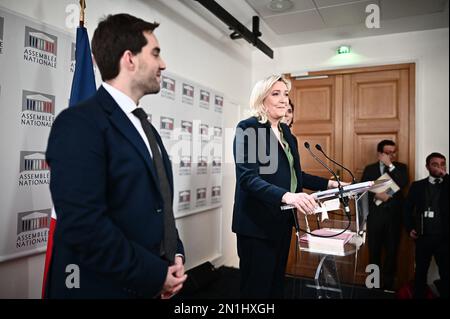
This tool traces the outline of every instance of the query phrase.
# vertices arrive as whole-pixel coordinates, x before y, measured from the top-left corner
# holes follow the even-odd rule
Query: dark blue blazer
[[[282,197],[286,192],[290,192],[290,186],[291,176],[289,163],[284,151],[271,128],[269,122],[261,124],[255,116],[240,122],[237,126],[236,134],[233,147],[236,171],[236,183],[232,227],[233,233],[265,239],[275,239],[285,232],[287,228],[292,227],[293,220],[290,211],[280,211]],[[298,183],[296,192],[302,192],[304,187],[311,190],[323,190],[327,188],[328,180],[304,173],[301,169],[300,161],[296,139],[291,133],[287,125],[281,124],[283,135],[289,146],[294,158],[294,167]],[[274,171],[269,167],[277,167]],[[264,169],[269,170],[264,173]]]
[[[57,216],[53,255],[47,288],[47,298],[130,298],[139,297],[152,298],[160,292],[167,274],[168,263],[160,257],[160,245],[163,238],[163,203],[156,172],[146,145],[131,122],[106,90],[101,86],[96,94],[88,100],[75,107],[69,108],[60,113],[54,122],[49,138],[46,157],[51,169],[50,189]],[[80,288],[66,288],[66,267],[71,264],[78,265],[80,272]],[[167,174],[173,191],[173,179],[170,161],[159,135],[155,130]],[[184,254],[182,244],[179,239],[178,252]]]

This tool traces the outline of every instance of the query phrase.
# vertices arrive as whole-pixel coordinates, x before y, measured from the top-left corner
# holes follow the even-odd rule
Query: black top
[[[417,231],[419,235],[437,235],[448,237],[449,219],[448,221],[449,209],[448,190],[449,180],[449,174],[445,175],[441,184],[437,185],[430,185],[428,178],[423,179],[412,183],[405,201],[404,210],[404,214],[405,226],[408,233],[413,229]],[[426,211],[433,211],[433,218],[426,217],[424,216]],[[423,228],[423,234],[421,231]]]
[[[389,175],[393,180],[400,188],[401,190],[397,192],[393,195],[393,197],[386,202],[382,203],[378,208],[383,208],[392,212],[398,211],[397,215],[400,215],[403,198],[402,189],[408,185],[408,176],[407,167],[405,164],[398,162],[393,162],[395,168],[391,171],[388,172]],[[376,162],[365,167],[361,180],[362,182],[367,181],[373,181],[378,179],[381,175],[379,162]],[[374,202],[374,193],[369,192],[369,210],[373,210],[376,206]]]

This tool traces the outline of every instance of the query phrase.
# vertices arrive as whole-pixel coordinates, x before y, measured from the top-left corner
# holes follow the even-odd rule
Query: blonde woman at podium
[[[236,172],[236,183],[232,227],[237,237],[237,249],[240,260],[239,264],[241,275],[240,290],[242,298],[284,298],[284,276],[288,255],[294,216],[286,211],[281,211],[280,205],[287,204],[295,206],[298,213],[309,214],[313,213],[317,205],[313,196],[303,192],[304,187],[313,190],[321,190],[338,187],[336,182],[302,172],[297,144],[287,125],[281,122],[286,113],[288,102],[288,96],[291,85],[289,81],[280,75],[272,75],[256,83],[251,93],[250,104],[253,116],[240,122],[237,126],[233,147]]]

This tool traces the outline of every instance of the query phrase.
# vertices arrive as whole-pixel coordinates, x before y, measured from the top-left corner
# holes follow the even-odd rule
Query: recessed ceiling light
[[[267,7],[272,11],[277,12],[283,12],[288,10],[292,8],[293,6],[293,5],[292,1],[288,0],[272,0],[268,3]]]

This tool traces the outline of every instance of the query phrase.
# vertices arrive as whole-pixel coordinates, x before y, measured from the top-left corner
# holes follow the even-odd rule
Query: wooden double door
[[[414,179],[415,129],[415,64],[399,64],[373,67],[337,70],[309,73],[309,78],[299,79],[291,78],[292,86],[290,97],[294,104],[294,121],[292,130],[298,141],[302,167],[305,172],[331,179],[331,173],[314,160],[303,145],[306,140],[315,152],[345,181],[351,182],[349,174],[321,156],[314,146],[320,144],[326,154],[352,171],[358,181],[361,177],[365,166],[377,161],[376,145],[383,139],[390,139],[397,143],[397,160],[408,165],[410,182]],[[339,257],[338,270],[342,282],[364,285],[367,276],[366,269],[368,262],[367,240],[359,251],[356,260],[355,255]],[[293,233],[287,269],[287,274],[313,278],[317,267],[318,256],[301,251],[299,254],[296,250],[295,237]],[[403,228],[398,252],[397,275],[396,286],[400,287],[413,278],[414,269],[413,244]],[[338,215],[329,217],[344,219]],[[316,222],[310,219],[310,224]],[[356,263],[356,276],[354,269]]]

